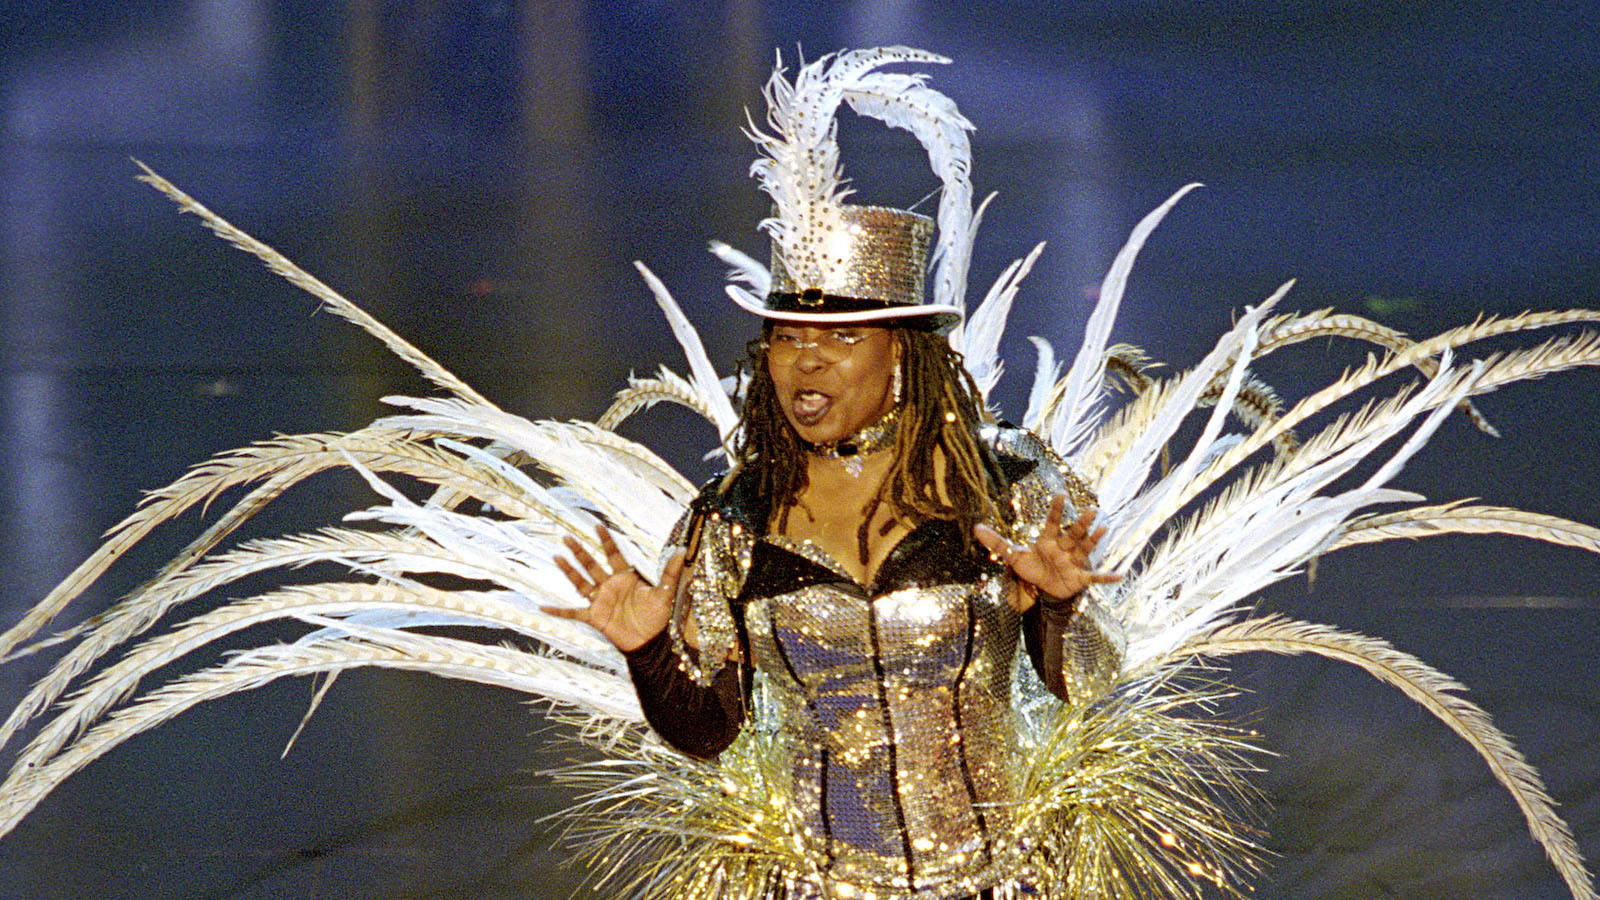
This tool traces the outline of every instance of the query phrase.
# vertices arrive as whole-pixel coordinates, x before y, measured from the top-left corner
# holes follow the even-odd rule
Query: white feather
[[[1104,379],[1104,355],[1132,266],[1145,241],[1171,209],[1187,194],[1201,185],[1189,184],[1180,189],[1138,223],[1127,242],[1117,255],[1101,286],[1097,304],[1088,321],[1080,349],[1068,371],[1064,401],[1059,405],[1057,422],[1041,423],[1041,429],[1048,428],[1048,443],[1065,458],[1074,459],[1100,414],[1100,402]]]
[[[1056,360],[1054,347],[1044,338],[1037,336],[1030,336],[1029,341],[1035,346],[1037,354],[1033,383],[1030,392],[1028,405],[1023,420],[1023,426],[1031,431],[1039,432],[1040,419],[1048,402],[1052,390],[1060,375],[1060,366]]]
[[[845,97],[855,111],[911,132],[928,154],[930,166],[943,185],[937,219],[938,240],[930,261],[935,270],[933,301],[964,309],[967,273],[970,265],[973,230],[970,141],[968,135],[973,128],[948,97],[923,85],[925,75],[878,74],[845,91]],[[930,56],[923,61],[948,62],[942,58]]]
[[[654,469],[670,471],[670,467],[645,448],[633,445],[638,454],[624,458],[588,440],[597,430],[582,423],[534,422],[496,410],[469,407],[450,399],[384,398],[389,402],[419,411],[417,415],[386,417],[383,421],[391,427],[452,434],[469,438],[496,438],[532,458],[608,520],[613,527],[646,544],[660,544],[686,508],[684,497],[663,490]],[[593,528],[591,516],[560,514],[560,525],[575,531]],[[578,512],[542,489],[535,496],[538,502]]]
[[[771,290],[771,272],[757,260],[723,242],[712,240],[709,245],[710,251],[731,268],[728,278],[745,283],[748,287],[748,293],[757,297],[765,297]]]
[[[1287,288],[1286,286],[1260,306],[1248,312],[1220,341],[1196,368],[1185,374],[1159,414],[1153,419],[1097,487],[1098,494],[1108,531],[1103,565],[1119,570],[1140,548],[1143,540],[1127,535],[1140,533],[1120,518],[1122,509],[1144,486],[1161,451],[1207,389],[1222,366],[1234,360],[1250,334],[1254,332],[1262,318]]]
[[[642,275],[663,312],[689,363],[691,374],[690,381],[712,415],[713,422],[724,445],[730,440],[737,426],[738,415],[727,395],[720,387],[720,379],[708,357],[698,333],[671,296],[663,282],[642,263],[636,261],[634,265]]]
[[[1164,522],[1179,510],[1171,498],[1181,493],[1202,465],[1218,457],[1217,441],[1242,384],[1260,336],[1259,325],[1265,315],[1291,288],[1292,281],[1283,286],[1259,308],[1249,311],[1232,332],[1238,335],[1233,364],[1223,390],[1190,453],[1171,474],[1141,497],[1136,516],[1118,515],[1115,519],[1124,522],[1134,519],[1149,523]],[[1128,529],[1134,537],[1115,542],[1107,554],[1107,565],[1121,565],[1126,559],[1116,548],[1132,548],[1142,544],[1153,532],[1146,528]],[[1160,433],[1163,447],[1180,420],[1163,415],[1152,423],[1147,433]],[[1184,390],[1190,382],[1186,381],[1169,403],[1170,408],[1186,416],[1185,406],[1192,408],[1197,396]],[[1231,342],[1226,337],[1218,349]],[[1165,429],[1162,421],[1170,423]]]
[[[1009,313],[1021,282],[1031,270],[1046,245],[1041,241],[1022,259],[1014,261],[1004,269],[985,297],[964,325],[958,348],[962,353],[967,367],[979,389],[981,396],[986,399],[1004,371],[999,358],[999,346]]]

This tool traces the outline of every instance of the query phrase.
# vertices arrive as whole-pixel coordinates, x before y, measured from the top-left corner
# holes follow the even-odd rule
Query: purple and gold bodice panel
[[[783,765],[792,773],[790,801],[802,840],[826,880],[877,894],[959,896],[994,880],[990,868],[1003,853],[1016,791],[1009,781],[1018,732],[1011,713],[1011,682],[1021,619],[1006,601],[1008,578],[980,551],[974,554],[951,522],[929,521],[910,532],[886,559],[872,586],[859,585],[815,545],[774,537],[755,542],[748,578],[740,595],[752,664],[763,677],[767,706]]]

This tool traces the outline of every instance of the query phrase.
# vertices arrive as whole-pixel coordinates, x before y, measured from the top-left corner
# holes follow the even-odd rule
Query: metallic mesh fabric
[[[818,204],[811,211],[810,228],[772,243],[772,291],[779,294],[812,292],[820,306],[822,295],[879,300],[894,305],[920,305],[928,244],[934,228],[933,220],[923,215],[885,207]],[[787,254],[780,245],[789,246]],[[797,227],[787,222],[785,228]]]
[[[778,747],[795,779],[793,801],[802,824],[801,839],[838,896],[961,896],[1000,879],[1015,787],[1010,782],[1017,727],[1010,714],[1012,668],[1019,635],[1019,616],[1005,600],[1006,580],[995,573],[970,583],[903,587],[874,595],[854,583],[816,547],[775,538],[770,555],[792,554],[797,561],[837,572],[838,578],[749,603],[746,614],[753,665],[766,674]]]

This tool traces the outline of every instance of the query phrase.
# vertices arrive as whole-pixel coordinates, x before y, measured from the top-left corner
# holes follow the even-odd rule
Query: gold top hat
[[[741,305],[762,316],[812,322],[872,322],[913,317],[932,317],[929,323],[939,330],[955,325],[962,311],[952,306],[924,303],[924,284],[929,244],[934,230],[933,219],[916,213],[884,207],[837,204],[815,208],[803,234],[787,234],[782,242],[775,235],[771,247],[771,288],[760,307],[741,301]]]
[[[776,240],[771,249],[772,292],[776,294],[800,293],[802,307],[821,304],[824,296],[855,298],[902,306],[921,304],[928,244],[933,231],[933,220],[920,214],[882,207],[842,205],[826,210],[809,233],[801,236],[786,257]]]

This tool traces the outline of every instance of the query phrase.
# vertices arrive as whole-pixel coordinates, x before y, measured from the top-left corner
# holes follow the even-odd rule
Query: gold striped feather
[[[1278,616],[1267,616],[1222,627],[1189,644],[1183,651],[1200,656],[1225,656],[1248,652],[1266,652],[1284,655],[1313,654],[1356,665],[1382,682],[1396,688],[1430,712],[1477,751],[1500,784],[1507,789],[1526,818],[1531,834],[1541,845],[1576,900],[1598,900],[1589,874],[1585,868],[1570,828],[1560,817],[1539,775],[1479,706],[1458,695],[1466,690],[1459,682],[1382,640],[1344,632],[1328,626],[1297,621]]]

